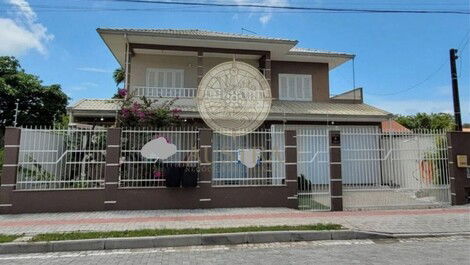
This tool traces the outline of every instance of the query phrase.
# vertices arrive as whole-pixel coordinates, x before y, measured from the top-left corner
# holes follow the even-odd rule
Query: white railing
[[[183,88],[161,87],[153,87],[139,86],[135,86],[131,93],[133,96],[140,97],[144,96],[148,98],[161,98],[159,97],[168,98],[192,98],[196,97],[197,89],[195,88]]]
[[[104,174],[106,155],[106,130],[79,129],[71,128],[62,129],[32,128],[22,128],[21,133],[18,168],[16,187],[19,190],[43,190],[66,189],[79,189],[104,188]]]
[[[165,187],[166,183],[167,173],[170,167],[174,167],[183,168],[187,170],[197,171],[199,163],[199,130],[192,128],[174,128],[170,129],[160,129],[156,130],[148,129],[123,129],[121,136],[121,168],[119,182],[121,187],[133,188],[154,187]],[[177,150],[175,154],[162,161],[157,161],[154,159],[146,159],[141,154],[141,150],[144,145],[150,141],[164,136],[168,143],[176,145]]]
[[[285,185],[285,157],[284,132],[271,130],[259,130],[243,136],[228,136],[214,132],[213,139],[213,143],[212,182],[214,186],[272,186]],[[259,150],[259,155],[255,166],[251,168],[243,164],[239,159],[240,153],[247,149]]]

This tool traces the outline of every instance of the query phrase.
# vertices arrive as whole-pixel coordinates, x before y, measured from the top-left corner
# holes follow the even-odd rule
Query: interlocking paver
[[[352,212],[310,212],[284,208],[245,208],[223,209],[170,210],[133,211],[82,212],[78,213],[52,213],[5,215],[0,215],[0,233],[7,234],[16,234],[21,233],[30,234],[50,232],[83,231],[98,231],[131,230],[149,228],[201,228],[264,225],[294,225],[318,223],[337,223],[349,228],[367,231],[394,233],[429,233],[470,232],[470,207],[450,207],[439,209],[400,210],[391,210]]]

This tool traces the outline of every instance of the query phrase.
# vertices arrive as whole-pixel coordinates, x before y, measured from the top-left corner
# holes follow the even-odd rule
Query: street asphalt
[[[462,236],[453,236],[449,237],[363,240],[337,240],[306,242],[257,244],[224,246],[206,246],[148,249],[101,251],[51,253],[40,254],[0,255],[0,264],[114,264],[218,264],[228,265],[233,264],[336,264],[440,264],[470,264],[470,237]]]

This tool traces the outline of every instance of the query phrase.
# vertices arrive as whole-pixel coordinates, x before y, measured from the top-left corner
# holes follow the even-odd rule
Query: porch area
[[[196,98],[197,88],[205,72],[217,65],[224,62],[235,60],[244,62],[254,67],[264,74],[269,83],[271,82],[271,63],[269,51],[258,50],[219,48],[198,47],[133,43],[127,43],[125,56],[125,86],[131,97],[140,97],[144,96],[150,99],[167,98]]]

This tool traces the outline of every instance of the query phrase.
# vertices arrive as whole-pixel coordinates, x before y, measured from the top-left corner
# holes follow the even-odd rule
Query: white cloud
[[[83,91],[88,89],[88,87],[86,86],[71,86],[70,89],[72,91]]]
[[[82,85],[89,87],[98,87],[99,85],[95,83],[91,82],[83,82]]]
[[[79,94],[90,89],[92,89],[100,86],[96,83],[90,82],[82,82],[80,83],[64,87],[64,90],[68,96],[73,97],[71,96],[77,93]]]
[[[23,0],[6,0],[12,7],[10,14],[12,14],[13,18],[0,18],[0,36],[2,36],[2,43],[0,46],[0,55],[21,55],[32,49],[34,49],[43,54],[45,54],[47,50],[45,44],[54,38],[53,34],[48,33],[47,28],[38,22],[37,16],[27,1]]]
[[[272,14],[268,14],[261,16],[259,19],[259,20],[261,23],[261,24],[265,25],[271,20],[272,16]]]
[[[253,5],[276,6],[288,6],[289,4],[289,0],[255,0],[257,1],[249,0],[232,0],[235,4],[240,5],[247,5],[251,4]],[[262,25],[265,25],[269,23],[273,17],[273,14],[272,9],[268,9],[263,10],[266,12],[261,15],[260,14],[259,20]],[[250,10],[261,10],[258,8],[247,8]],[[250,13],[249,16],[253,16],[253,13]]]
[[[90,67],[80,67],[78,68],[77,69],[77,70],[82,71],[88,72],[105,73],[110,73],[113,71],[109,70],[100,68]]]

